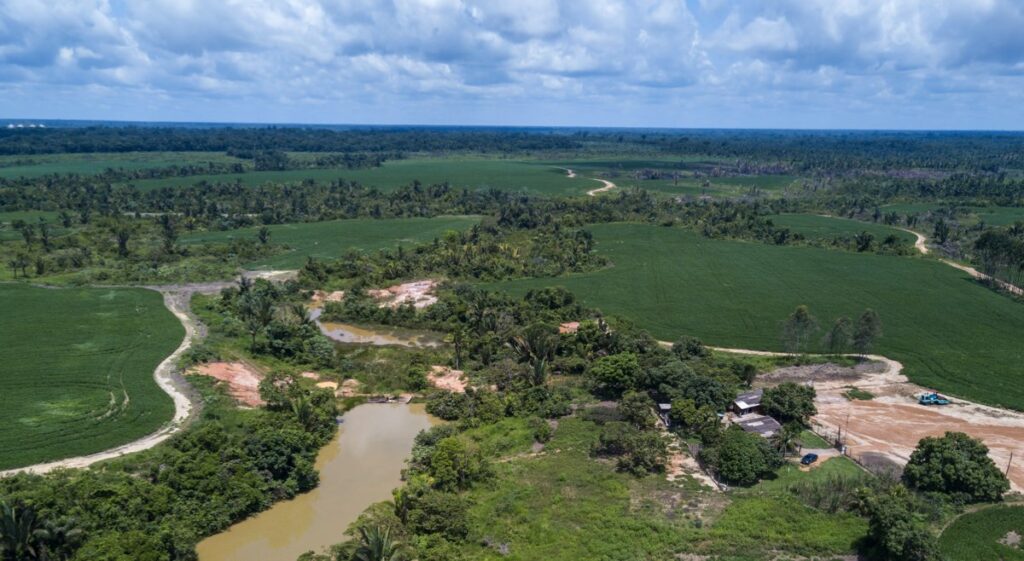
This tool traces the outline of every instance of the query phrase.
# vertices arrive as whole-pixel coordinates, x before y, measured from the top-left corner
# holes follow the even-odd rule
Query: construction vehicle
[[[933,392],[934,393],[924,394],[919,397],[919,404],[927,406],[934,405],[949,405],[951,401],[940,394]]]

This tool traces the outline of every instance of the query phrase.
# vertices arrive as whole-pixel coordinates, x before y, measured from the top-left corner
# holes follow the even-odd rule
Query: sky
[[[749,128],[964,129],[1022,130],[1024,121],[1024,0],[132,0],[0,0],[0,118],[239,122]]]

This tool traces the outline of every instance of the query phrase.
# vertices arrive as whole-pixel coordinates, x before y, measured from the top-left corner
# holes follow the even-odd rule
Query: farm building
[[[732,404],[731,409],[738,415],[744,415],[752,413],[761,413],[761,401],[763,394],[763,389],[757,389],[751,391],[739,394]]]
[[[740,426],[745,431],[758,434],[763,437],[768,438],[777,433],[781,428],[780,423],[771,417],[760,415],[751,415],[736,419],[736,424]]]

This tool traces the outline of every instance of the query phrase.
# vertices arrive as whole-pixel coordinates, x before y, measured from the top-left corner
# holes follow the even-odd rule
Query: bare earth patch
[[[331,390],[333,392],[337,390],[339,386],[337,382],[331,381],[322,381],[324,382],[319,382],[314,385],[318,388]]]
[[[410,304],[419,309],[425,308],[436,303],[438,299],[433,292],[437,285],[437,281],[431,279],[400,284],[383,289],[377,289],[366,291],[369,295],[379,301],[381,307],[387,307],[396,308],[405,304]]]
[[[990,449],[989,455],[1001,470],[1005,469],[1012,453],[1020,457],[1024,449],[1024,414],[956,399],[948,406],[922,406],[917,403],[917,396],[932,390],[911,383],[891,364],[858,364],[852,368],[834,365],[820,365],[782,368],[758,378],[760,384],[772,385],[786,381],[811,382],[817,391],[816,405],[818,412],[813,421],[817,432],[832,437],[841,433],[851,455],[865,465],[884,467],[888,464],[902,468],[921,439],[930,436],[941,436],[947,431],[963,432],[982,440]],[[1024,466],[1015,461],[1008,474],[1014,491],[1024,490]],[[852,387],[871,392],[876,397],[871,400],[850,400],[843,395]]]
[[[999,543],[1010,547],[1019,548],[1021,544],[1022,540],[1022,535],[1012,530],[999,540],[998,539]]]
[[[456,370],[446,366],[435,365],[431,367],[427,377],[429,382],[437,388],[457,393],[464,393],[466,388],[466,383],[464,379],[464,372],[460,370]]]
[[[343,300],[345,292],[343,291],[338,291],[328,292],[321,290],[314,290],[311,300],[313,304],[320,304],[328,302],[340,302]]]
[[[239,362],[213,362],[195,366],[189,373],[209,376],[226,383],[228,387],[228,393],[241,404],[251,407],[258,407],[266,404],[260,397],[258,387],[263,376],[247,364]]]
[[[318,373],[310,371],[306,371],[299,374],[303,378],[314,380],[318,380],[320,379],[320,375]]]
[[[362,384],[358,380],[352,379],[347,379],[341,384],[341,388],[335,392],[337,397],[353,397],[360,394]]]

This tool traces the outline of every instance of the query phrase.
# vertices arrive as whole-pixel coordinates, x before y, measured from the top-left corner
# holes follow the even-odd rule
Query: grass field
[[[967,274],[926,259],[861,254],[803,247],[771,246],[760,243],[706,239],[690,231],[639,224],[592,225],[599,251],[611,259],[615,266],[599,271],[555,279],[527,279],[492,285],[519,293],[538,286],[560,285],[571,289],[588,305],[632,319],[661,339],[672,340],[684,334],[695,335],[712,345],[781,351],[781,322],[798,305],[807,304],[825,327],[841,314],[854,318],[869,306],[880,313],[884,334],[873,350],[903,362],[910,377],[916,382],[954,395],[1024,410],[1024,306],[974,282]]]
[[[289,251],[261,259],[246,266],[252,269],[293,269],[301,267],[310,255],[323,260],[337,258],[351,250],[370,251],[402,245],[413,245],[430,241],[449,230],[464,230],[478,222],[481,218],[473,216],[445,216],[433,218],[383,219],[360,219],[288,224],[271,226],[271,243],[288,245]],[[187,236],[182,239],[182,243],[225,242],[241,238],[256,239],[258,228],[246,228],[236,230],[204,232]]]
[[[209,162],[232,163],[241,163],[246,161],[218,152],[130,152],[126,153],[96,153],[17,156],[0,156],[0,178],[37,177],[49,174],[64,174],[73,173],[83,175],[99,174],[109,168],[141,169],[167,167],[172,165],[197,164]],[[29,161],[32,163],[18,163]]]
[[[793,231],[801,234],[810,239],[828,240],[840,236],[855,236],[865,231],[871,234],[880,242],[890,235],[895,235],[904,242],[913,244],[916,238],[911,233],[884,225],[842,218],[803,214],[783,214],[770,217],[777,227],[788,228]]]
[[[549,164],[533,161],[473,158],[418,158],[387,161],[381,167],[355,170],[336,169],[272,171],[143,180],[132,183],[138,188],[149,189],[170,186],[190,185],[203,181],[233,182],[237,180],[250,187],[268,182],[285,182],[312,179],[323,182],[341,179],[356,181],[366,186],[388,191],[410,184],[416,180],[427,185],[446,182],[458,188],[479,189],[496,188],[512,191],[521,191],[539,195],[580,195],[600,184],[581,177],[570,179],[563,170]]]
[[[20,220],[32,224],[37,224],[41,217],[53,226],[54,237],[63,234],[63,228],[57,223],[58,213],[49,211],[13,211],[11,212],[0,212],[0,242],[12,240],[18,240],[22,239],[22,234],[13,228],[13,222]]]
[[[0,410],[0,469],[96,452],[148,434],[170,419],[173,413],[172,401],[153,380],[153,369],[179,345],[185,333],[180,323],[163,305],[161,294],[143,289],[48,289],[3,283],[0,287],[0,307],[4,315],[0,338],[0,392],[4,403]]]
[[[483,447],[515,459],[494,463],[495,480],[470,490],[470,536],[463,551],[469,559],[522,561],[542,559],[549,561],[591,559],[626,561],[641,559],[673,559],[681,552],[724,556],[728,559],[758,560],[793,555],[838,555],[850,552],[854,541],[865,533],[865,522],[850,515],[827,515],[801,505],[785,493],[727,498],[688,481],[681,485],[667,482],[663,473],[638,478],[615,471],[611,462],[591,457],[590,450],[602,429],[593,423],[574,417],[561,419],[553,438],[540,456],[527,456],[530,440],[514,437],[522,432],[523,419],[508,419],[487,429],[487,435],[476,429],[467,434]],[[506,556],[486,544],[508,544]]]
[[[1024,506],[995,506],[975,512],[963,515],[950,525],[943,533],[940,539],[940,549],[948,561],[1024,561],[1024,548],[1020,545],[1013,547],[1000,543],[1011,532],[1015,532],[1019,536],[1024,536]]]

